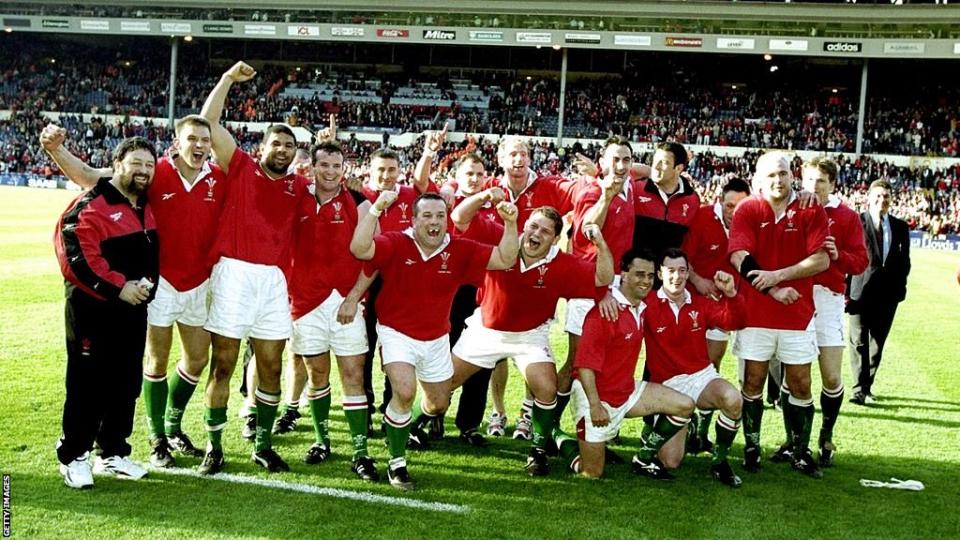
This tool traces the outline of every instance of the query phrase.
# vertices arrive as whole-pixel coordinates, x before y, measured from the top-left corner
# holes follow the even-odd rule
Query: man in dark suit
[[[909,255],[910,244],[908,227],[905,222],[888,214],[891,197],[891,185],[882,179],[871,183],[868,194],[868,211],[860,215],[863,226],[869,258],[869,266],[864,272],[851,278],[847,310],[850,315],[849,338],[849,354],[853,374],[855,378],[854,395],[849,401],[862,406],[874,402],[872,387],[898,305],[905,298],[907,278],[911,267]]]

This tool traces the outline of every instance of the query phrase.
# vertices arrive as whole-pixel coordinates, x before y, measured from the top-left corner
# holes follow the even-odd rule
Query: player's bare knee
[[[742,413],[742,398],[741,394],[732,388],[730,388],[722,394],[721,403],[723,413],[729,417],[735,419],[740,417]]]

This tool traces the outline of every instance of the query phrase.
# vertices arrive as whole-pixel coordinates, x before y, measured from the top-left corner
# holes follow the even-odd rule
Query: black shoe
[[[725,460],[719,463],[711,465],[710,470],[713,477],[725,485],[734,488],[739,488],[742,484],[741,478],[735,474],[728,462]]]
[[[475,429],[471,429],[460,433],[459,439],[463,442],[470,446],[478,448],[483,448],[487,446],[487,442],[484,436],[480,432]]]
[[[806,475],[816,479],[822,478],[823,474],[813,457],[809,449],[805,449],[797,453],[792,463],[794,469]]]
[[[331,455],[331,450],[326,446],[315,442],[308,450],[304,458],[304,463],[309,464],[318,464],[327,460]]]
[[[743,468],[748,472],[755,473],[762,471],[761,458],[761,452],[759,446],[746,446],[744,450]]]
[[[648,461],[642,460],[638,455],[634,455],[632,459],[633,470],[634,474],[645,476],[652,479],[659,480],[672,480],[676,477],[669,472],[659,459],[655,457]]]
[[[545,476],[549,474],[550,470],[548,457],[545,450],[540,448],[531,448],[525,467],[525,468],[529,476]]]
[[[819,445],[819,457],[818,461],[820,466],[824,468],[828,468],[833,466],[835,457],[836,447],[831,441],[825,441]]]
[[[353,461],[351,469],[361,480],[373,482],[379,481],[380,477],[372,458],[368,456],[364,456]]]
[[[788,443],[784,443],[769,458],[771,462],[778,463],[791,463],[793,460],[793,451],[792,446]]]
[[[411,491],[415,489],[415,483],[410,476],[406,466],[406,462],[400,458],[402,460],[393,466],[388,467],[387,474],[390,485],[403,491]]]
[[[428,441],[428,435],[422,428],[412,428],[408,437],[407,448],[413,450],[427,450],[431,447]]]
[[[867,404],[867,400],[866,395],[862,392],[859,391],[854,393],[848,401],[854,404],[864,406]]]
[[[166,435],[169,447],[174,451],[186,456],[195,457],[200,457],[204,455],[204,452],[196,447],[194,445],[188,436],[182,431],[177,431],[177,432]]]
[[[256,437],[257,423],[257,418],[256,414],[250,414],[245,419],[243,428],[241,433],[243,438],[249,441],[254,441]]]
[[[152,466],[160,468],[167,468],[175,466],[175,461],[170,452],[170,448],[167,441],[164,437],[150,439],[151,449],[149,460]]]
[[[291,432],[295,430],[298,419],[302,417],[299,411],[293,408],[287,408],[283,414],[276,421],[273,428],[273,435],[279,435]]]
[[[605,463],[610,464],[621,464],[625,463],[625,460],[608,446],[605,449]]]
[[[225,462],[222,450],[216,450],[212,449],[207,451],[201,463],[198,467],[199,474],[204,475],[210,475],[218,473],[224,469]]]
[[[694,455],[697,454],[702,450],[700,446],[700,439],[697,434],[699,422],[700,421],[699,416],[695,414],[688,423],[685,441],[685,453]]]
[[[252,462],[264,468],[269,472],[284,472],[289,471],[289,467],[285,461],[271,448],[260,451],[254,451],[251,456]]]
[[[427,428],[427,433],[430,440],[439,440],[443,439],[445,431],[444,420],[444,415],[440,415],[432,418],[429,422]]]

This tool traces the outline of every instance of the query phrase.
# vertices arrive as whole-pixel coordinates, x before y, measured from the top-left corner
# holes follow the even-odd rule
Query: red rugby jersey
[[[211,250],[217,237],[218,228],[227,194],[226,176],[218,166],[205,162],[192,186],[182,178],[171,157],[165,156],[157,161],[153,182],[148,190],[150,204],[156,220],[159,245],[160,275],[179,291],[188,291],[202,284],[209,277],[213,262],[210,258]]]
[[[628,180],[623,191],[614,197],[610,204],[601,232],[612,254],[615,267],[619,265],[620,259],[630,248],[632,244],[635,221],[635,211],[633,199],[633,187]],[[583,234],[582,228],[584,216],[602,197],[602,190],[596,182],[592,180],[588,183],[582,184],[575,201],[573,222],[572,253],[579,258],[590,261],[596,261],[596,248]]]
[[[360,194],[351,191],[341,185],[339,193],[329,200],[321,204],[314,198],[306,199],[295,227],[291,266],[289,291],[293,318],[298,320],[324,302],[335,289],[345,298],[356,282],[363,263],[352,255],[349,248],[353,234],[358,222],[357,206],[365,200]]]
[[[675,312],[664,291],[661,289],[648,295],[646,302],[644,337],[647,345],[646,366],[650,373],[650,381],[660,383],[678,375],[695,373],[707,367],[711,362],[708,355],[705,333],[707,328],[719,328],[725,330],[734,330],[742,328],[746,319],[746,305],[743,295],[739,294],[731,299],[724,296],[718,301],[686,291],[686,303]]]
[[[307,189],[311,182],[303,176],[292,174],[276,179],[271,179],[256,160],[238,148],[234,153],[229,166],[228,181],[230,187],[213,250],[214,262],[223,256],[251,263],[285,268],[289,265],[294,223],[303,198],[313,197]]]
[[[460,286],[467,283],[477,285],[483,281],[489,259],[494,247],[463,238],[450,238],[448,244],[425,259],[410,233],[389,232],[375,236],[375,254],[368,267],[379,270],[384,283],[375,304],[379,322],[409,337],[424,341],[436,339],[450,332],[449,315],[454,295]]]
[[[702,277],[711,279],[719,269],[738,277],[738,273],[730,262],[728,251],[728,232],[723,223],[722,216],[722,209],[719,203],[711,205],[704,205],[698,211],[684,239],[683,250],[688,256],[691,267]]]
[[[666,203],[656,184],[651,180],[638,180],[633,187],[636,216],[633,243],[634,247],[651,249],[656,255],[667,248],[681,246],[685,235],[700,207],[700,199],[696,192],[688,182],[681,178],[678,190],[667,198]]]
[[[838,198],[831,196],[830,200],[824,207],[827,216],[830,234],[834,236],[836,247],[838,251],[838,260],[831,260],[830,268],[814,277],[814,283],[828,288],[835,293],[844,294],[846,289],[846,275],[860,275],[867,267],[869,261],[864,239],[863,226],[857,213],[842,203]]]
[[[378,219],[381,233],[392,232],[400,232],[412,226],[413,210],[414,204],[421,193],[413,187],[404,185],[396,185],[398,196],[396,200]],[[365,198],[373,204],[381,192],[364,184],[362,192]],[[431,181],[426,192],[437,192],[436,186]]]
[[[795,194],[780,219],[776,219],[770,204],[758,193],[743,200],[737,208],[730,227],[729,254],[743,249],[751,254],[763,270],[775,270],[788,267],[821,250],[828,232],[826,213],[820,205],[814,205],[801,210]],[[814,316],[813,290],[813,277],[796,280],[781,282],[778,287],[793,287],[801,296],[798,301],[788,306],[778,302],[768,295],[761,293],[747,283],[742,286],[740,293],[746,296],[748,311],[746,327],[752,327],[793,330],[805,330]]]
[[[579,379],[579,370],[584,368],[591,369],[595,374],[596,387],[600,400],[613,407],[618,407],[625,403],[635,388],[635,372],[643,342],[645,322],[645,305],[642,301],[637,308],[633,308],[619,290],[614,289],[613,296],[621,305],[617,321],[607,321],[600,316],[598,307],[594,307],[588,312],[583,325],[583,329],[573,366],[573,377]]]
[[[518,229],[522,228],[533,211],[542,206],[550,206],[557,210],[562,216],[573,210],[573,201],[577,182],[554,176],[537,176],[531,171],[528,178],[527,186],[515,197],[510,189],[507,178],[494,178],[488,179],[483,188],[499,187],[503,189],[509,202],[514,203],[518,209]]]

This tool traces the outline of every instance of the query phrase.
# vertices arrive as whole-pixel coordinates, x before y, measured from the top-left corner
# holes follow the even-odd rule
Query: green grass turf
[[[550,477],[530,480],[522,471],[526,445],[510,440],[495,440],[485,451],[466,448],[450,437],[431,452],[409,454],[410,469],[420,488],[411,494],[399,494],[384,483],[363,485],[349,473],[347,426],[339,407],[339,388],[334,374],[334,410],[330,413],[335,458],[317,467],[299,462],[313,438],[308,417],[302,420],[296,432],[276,438],[278,451],[292,464],[292,473],[273,475],[271,479],[470,506],[464,516],[155,473],[137,484],[98,477],[95,489],[81,492],[63,487],[53,447],[59,432],[64,370],[62,286],[50,239],[56,218],[72,197],[72,193],[6,187],[0,188],[0,357],[0,469],[11,476],[12,533],[15,538],[417,538],[693,538],[930,537],[957,538],[960,526],[955,507],[960,492],[960,379],[960,290],[954,277],[960,258],[955,254],[915,250],[908,299],[899,312],[875,389],[879,403],[867,408],[844,404],[836,431],[837,463],[819,482],[767,461],[761,475],[744,474],[745,485],[735,492],[709,478],[707,457],[688,457],[675,483],[657,483],[632,476],[627,465],[609,465],[606,479],[591,482],[568,475],[556,459]],[[239,394],[233,391],[224,443],[230,473],[267,478],[249,459],[250,445],[239,436]],[[891,477],[922,480],[927,490],[921,493],[862,488],[860,478],[885,480]],[[767,454],[783,439],[780,415],[767,409],[762,437]],[[185,429],[203,443],[201,400],[196,395],[185,415]],[[134,458],[145,462],[148,451],[141,407],[133,439]],[[640,425],[627,422],[619,453],[628,458],[636,445]],[[515,417],[522,388],[514,371],[507,391],[511,418]],[[370,447],[382,470],[387,458],[382,439],[372,439]],[[565,357],[565,337],[555,327],[554,344],[558,357]],[[723,371],[732,380],[734,362],[728,356]],[[177,458],[180,466],[195,467],[197,459]],[[741,457],[742,438],[738,437],[732,459]],[[447,433],[456,432],[450,419]]]

